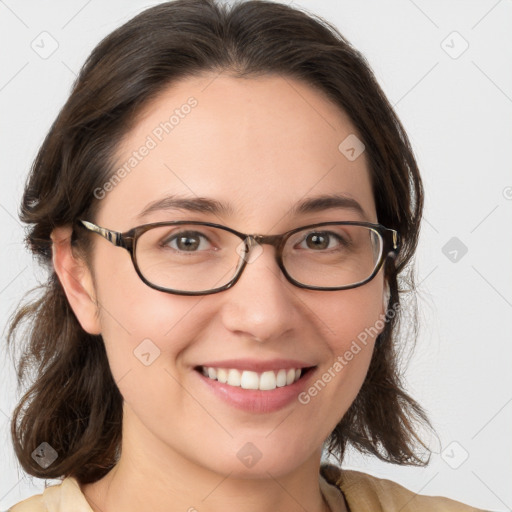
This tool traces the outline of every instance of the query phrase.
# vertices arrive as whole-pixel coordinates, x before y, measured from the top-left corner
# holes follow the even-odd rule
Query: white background
[[[512,175],[511,171],[512,111],[512,4],[509,0],[414,0],[372,1],[341,0],[298,0],[291,2],[332,22],[366,57],[409,134],[420,165],[426,189],[426,207],[417,260],[421,334],[406,371],[407,388],[429,413],[441,441],[432,440],[433,458],[428,468],[398,467],[351,453],[345,466],[389,478],[421,494],[447,496],[488,510],[511,510],[512,504],[512,331],[512,226]],[[39,145],[69,93],[73,79],[93,47],[108,33],[154,2],[77,0],[47,2],[0,0],[0,104],[1,108],[0,213],[2,244],[0,256],[0,321],[4,346],[6,321],[23,295],[41,276],[23,245],[23,229],[16,217],[24,180]],[[11,362],[2,350],[0,372],[0,510],[44,489],[44,481],[25,477],[14,458],[9,433],[9,422],[17,390]],[[45,60],[30,47],[44,30],[58,42],[58,49]],[[442,248],[454,237],[468,248],[465,255],[459,250],[455,263],[444,255],[454,247]]]

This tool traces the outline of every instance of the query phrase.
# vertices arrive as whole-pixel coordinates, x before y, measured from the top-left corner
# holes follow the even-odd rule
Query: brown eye
[[[168,247],[177,251],[190,252],[195,252],[199,250],[204,250],[208,249],[209,240],[205,235],[197,231],[183,231],[167,237],[159,243],[163,247]]]
[[[323,232],[316,232],[306,235],[304,242],[306,242],[307,247],[314,250],[319,250],[331,249],[340,243],[343,245],[347,245],[347,241],[345,240],[337,234],[330,232],[325,231]]]

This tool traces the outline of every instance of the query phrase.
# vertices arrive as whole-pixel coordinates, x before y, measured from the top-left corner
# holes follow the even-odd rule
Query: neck
[[[134,421],[123,421],[123,428],[121,456],[115,467],[104,477],[95,483],[82,486],[82,490],[94,512],[112,512],[120,510],[127,512],[146,510],[154,512],[205,512],[223,512],[227,509],[242,512],[267,512],[272,509],[286,512],[330,512],[320,490],[319,477],[321,450],[315,453],[300,465],[277,475],[268,470],[253,473],[254,477],[237,475],[238,465],[225,474],[199,465],[158,440]]]

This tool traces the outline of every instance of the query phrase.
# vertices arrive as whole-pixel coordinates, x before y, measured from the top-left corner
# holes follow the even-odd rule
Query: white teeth
[[[287,383],[287,374],[286,370],[282,369],[280,370],[279,370],[277,374],[276,383],[277,387],[282,387],[286,385]]]
[[[276,376],[274,372],[275,371],[265,371],[267,372],[263,372],[260,378],[259,387],[260,390],[271,390],[276,388]]]
[[[243,371],[239,380],[239,386],[245,389],[259,389],[259,384],[258,373],[251,371]],[[239,374],[241,373],[237,370],[230,370]]]
[[[226,369],[220,368],[218,369],[217,370],[217,380],[222,383],[226,383],[227,381],[227,373]]]
[[[213,380],[217,380],[221,383],[225,383],[235,387],[240,387],[244,389],[263,390],[271,390],[291,384],[298,380],[302,373],[302,369],[281,369],[276,372],[272,371],[266,371],[259,374],[257,372],[245,370],[241,372],[237,369],[233,369],[206,367],[201,367],[202,374]]]
[[[240,386],[241,382],[241,377],[240,372],[234,369],[230,369],[228,372],[228,376],[227,383],[232,386]]]

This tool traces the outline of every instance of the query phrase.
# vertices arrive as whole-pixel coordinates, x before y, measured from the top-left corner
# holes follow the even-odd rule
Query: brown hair
[[[142,108],[174,81],[207,72],[228,72],[231,76],[249,78],[273,73],[301,81],[324,93],[349,116],[366,148],[379,223],[399,231],[403,245],[398,258],[385,267],[396,314],[388,318],[383,332],[378,337],[367,376],[354,402],[325,443],[328,451],[342,460],[348,446],[396,464],[427,465],[415,451],[418,443],[427,448],[416,432],[416,423],[432,428],[424,410],[403,389],[397,332],[401,318],[400,296],[415,289],[410,262],[416,248],[423,205],[422,183],[408,137],[363,56],[329,23],[314,15],[270,1],[250,0],[228,8],[211,0],[174,0],[145,10],[105,38],[90,54],[73,86],[72,92],[46,137],[35,160],[24,191],[20,219],[30,225],[26,243],[48,269],[49,276],[38,299],[28,300],[15,314],[9,327],[8,344],[22,351],[17,366],[18,384],[26,383],[32,370],[35,378],[15,409],[11,429],[16,454],[25,472],[40,478],[75,477],[82,484],[99,480],[118,462],[122,422],[122,397],[112,377],[101,336],[90,335],[82,329],[68,303],[51,263],[51,231],[58,226],[71,225],[79,217],[93,220],[98,201],[92,192],[106,182],[113,173],[113,156],[121,138],[129,132]],[[44,441],[58,453],[58,458],[44,469],[30,455]],[[416,342],[416,329],[414,321],[407,344]],[[73,243],[80,242],[81,233],[73,233]],[[416,306],[413,301],[411,311],[416,318]],[[26,342],[18,347],[15,339]]]

